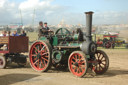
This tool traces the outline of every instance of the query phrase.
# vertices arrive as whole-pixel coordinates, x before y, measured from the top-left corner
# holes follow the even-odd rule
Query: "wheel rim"
[[[84,56],[82,56],[82,55],[78,53],[75,53],[71,55],[69,61],[69,68],[72,73],[77,76],[80,77],[84,75],[86,71],[86,62]]]
[[[30,56],[29,56],[30,58],[30,62],[32,67],[37,71],[44,71],[46,69],[49,62],[49,54],[50,56],[49,50],[46,44],[42,42],[38,42],[34,43],[31,47],[30,52]]]
[[[107,70],[108,69],[107,65],[108,67],[108,60],[106,56],[108,55],[106,55],[99,51],[100,52],[96,52],[95,56],[97,63],[95,70],[96,73],[100,74],[101,72],[101,74]]]

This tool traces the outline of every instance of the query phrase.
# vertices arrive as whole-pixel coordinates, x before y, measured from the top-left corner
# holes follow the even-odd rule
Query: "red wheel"
[[[69,55],[68,65],[70,72],[74,75],[78,77],[82,77],[86,74],[88,66],[87,64],[87,60],[85,54],[81,51],[73,51],[75,52],[71,53],[70,57]]]
[[[0,69],[6,68],[6,62],[7,64],[6,59],[4,56],[0,56]]]
[[[104,47],[107,48],[111,48],[111,42],[107,41],[106,43],[105,41]]]
[[[109,65],[109,59],[105,52],[100,50],[96,50],[98,51],[95,53],[95,56],[97,63],[96,67],[94,71],[97,73],[95,74],[101,74],[105,73],[108,69]]]
[[[48,71],[48,70],[51,66],[51,62],[52,64],[51,59],[51,54],[52,50],[50,44],[46,42],[42,41],[38,41],[34,43],[33,43],[30,49],[29,56],[30,64],[33,69],[40,72],[44,72]]]

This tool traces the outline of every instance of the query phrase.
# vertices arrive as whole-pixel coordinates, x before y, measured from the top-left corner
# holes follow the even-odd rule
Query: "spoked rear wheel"
[[[97,51],[95,54],[95,56],[97,63],[96,67],[94,71],[95,71],[95,73],[100,75],[105,73],[108,69],[109,65],[109,59],[107,55],[104,51],[98,50]]]
[[[50,69],[52,61],[51,63],[51,56],[52,52],[51,54],[52,50],[51,45],[47,42],[41,41],[37,41],[31,46],[30,50],[29,55],[30,64],[33,69],[39,72],[45,72],[49,70],[47,69]]]
[[[74,75],[78,77],[82,77],[86,74],[88,66],[87,61],[85,54],[81,51],[73,51],[75,52],[71,53],[70,57],[69,55],[68,65],[70,72]]]
[[[0,55],[0,69],[2,69],[6,68],[6,63],[7,65],[6,58],[5,57]]]

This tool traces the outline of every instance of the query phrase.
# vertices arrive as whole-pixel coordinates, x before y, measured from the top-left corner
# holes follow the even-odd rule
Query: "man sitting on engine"
[[[38,29],[39,33],[38,35],[39,37],[43,35],[48,35],[48,31],[50,30],[43,27],[43,22],[41,21],[40,20]]]
[[[44,23],[44,28],[49,31],[49,27],[47,26],[47,22]]]

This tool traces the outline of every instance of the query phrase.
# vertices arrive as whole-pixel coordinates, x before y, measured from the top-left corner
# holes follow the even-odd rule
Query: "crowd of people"
[[[13,33],[10,32],[12,31],[5,31],[5,30],[1,32],[0,36],[26,36],[26,32],[23,30],[22,29],[21,34],[18,34],[17,31],[13,31]]]

